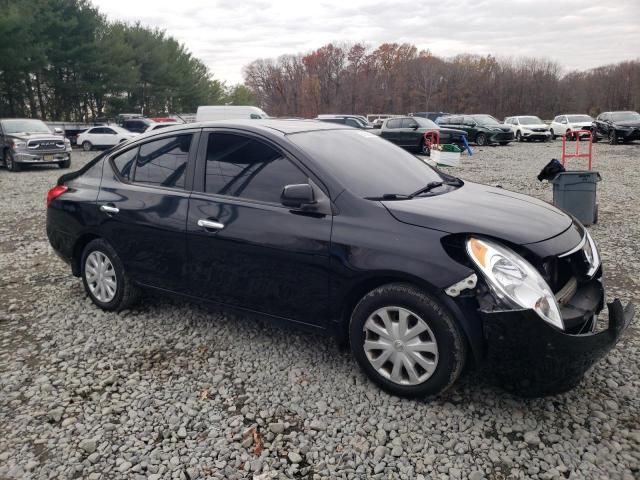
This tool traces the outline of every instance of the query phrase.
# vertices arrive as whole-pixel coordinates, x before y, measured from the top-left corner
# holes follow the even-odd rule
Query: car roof
[[[208,127],[235,128],[239,127],[255,131],[265,131],[278,132],[284,135],[312,131],[344,129],[351,130],[351,127],[315,120],[299,119],[236,119],[232,120],[217,120],[183,124],[165,129],[161,129],[163,132],[179,130],[183,128],[204,128]]]

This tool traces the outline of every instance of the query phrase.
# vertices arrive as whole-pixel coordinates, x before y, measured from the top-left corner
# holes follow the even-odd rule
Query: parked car
[[[443,112],[413,112],[415,113],[410,113],[409,116],[419,117],[426,118],[434,122],[437,122],[438,118],[442,117],[443,116],[450,115],[449,113]]]
[[[89,151],[95,148],[109,148],[122,142],[135,137],[137,134],[120,127],[113,125],[106,126],[99,126],[93,127],[79,134],[77,138],[77,144],[82,146],[84,151]]]
[[[148,127],[154,124],[152,120],[145,118],[129,118],[122,121],[122,128],[130,132],[137,133],[142,133],[146,131]]]
[[[552,135],[548,126],[537,116],[514,116],[512,117],[507,117],[504,123],[511,128],[515,135],[516,140],[521,142],[535,140],[548,141],[552,139]]]
[[[263,119],[268,118],[268,114],[256,106],[219,106],[199,106],[196,115],[196,122],[201,122],[205,121],[218,120],[247,119]]]
[[[455,144],[464,148],[464,143],[463,139],[466,135],[465,131],[448,128],[444,128],[425,118],[408,116],[402,117],[389,118],[383,121],[380,128],[374,128],[371,132],[399,146],[412,151],[429,155],[429,148],[423,137],[426,132],[438,132],[441,144]]]
[[[374,383],[397,395],[421,397],[440,393],[453,384],[469,361],[482,366],[522,394],[546,394],[573,387],[590,367],[614,345],[633,317],[633,306],[623,307],[618,299],[609,305],[609,328],[595,333],[595,318],[604,306],[601,260],[595,243],[581,223],[545,202],[502,189],[467,182],[429,167],[423,161],[369,132],[322,122],[270,120],[217,122],[183,126],[136,138],[97,157],[77,172],[62,176],[47,197],[47,234],[52,247],[82,280],[87,294],[96,306],[109,311],[126,309],[144,288],[243,309],[317,333],[332,333],[349,344],[357,361]]]
[[[611,145],[621,142],[626,143],[635,140],[640,139],[640,113],[633,111],[615,111],[601,113],[592,124],[593,141],[597,142],[600,138],[607,139]]]
[[[59,133],[53,133],[45,123],[36,119],[0,119],[0,151],[2,162],[9,171],[15,172],[20,170],[23,165],[32,164],[56,164],[61,168],[69,168],[71,161],[71,145],[69,140]]]
[[[181,123],[175,122],[164,121],[162,122],[156,123],[152,123],[144,132],[144,133],[148,133],[152,131],[178,125]]]
[[[559,136],[580,130],[591,130],[593,119],[591,116],[582,114],[563,114],[555,117],[551,123],[549,129],[552,139],[555,139]]]
[[[458,114],[439,117],[437,123],[442,127],[451,128],[465,131],[469,140],[481,146],[498,143],[501,145],[506,145],[514,140],[514,135],[510,127],[503,125],[496,119],[489,115],[483,114],[465,115]]]
[[[319,115],[316,120],[324,122],[332,123],[354,127],[354,128],[367,129],[374,128],[369,123],[365,124],[361,119],[354,116],[339,116]]]

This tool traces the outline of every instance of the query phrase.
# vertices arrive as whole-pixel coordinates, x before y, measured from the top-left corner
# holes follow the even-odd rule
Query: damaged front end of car
[[[604,308],[604,290],[601,280],[602,272],[599,255],[595,243],[587,231],[581,227],[583,238],[575,247],[564,253],[543,258],[519,253],[496,240],[470,236],[465,239],[466,258],[470,259],[469,265],[477,272],[445,290],[446,294],[463,302],[473,300],[482,325],[483,345],[483,371],[504,388],[518,395],[531,397],[557,394],[575,387],[590,368],[613,348],[633,319],[634,307],[629,303],[625,308],[618,299],[608,304],[608,328],[598,330],[598,316]]]

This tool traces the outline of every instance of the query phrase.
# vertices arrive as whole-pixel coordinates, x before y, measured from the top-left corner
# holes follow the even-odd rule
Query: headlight
[[[589,265],[589,269],[587,274],[590,278],[594,275],[600,266],[601,262],[596,244],[590,235],[588,231],[586,231],[586,240],[582,248],[585,258]]]
[[[12,149],[16,150],[17,149],[21,149],[26,147],[26,142],[22,141],[13,140],[11,144]]]
[[[484,276],[495,295],[509,307],[514,308],[532,309],[545,321],[563,330],[564,326],[560,311],[552,291],[540,274],[533,266],[520,256],[506,247],[490,241],[471,238],[467,242],[467,252]]]

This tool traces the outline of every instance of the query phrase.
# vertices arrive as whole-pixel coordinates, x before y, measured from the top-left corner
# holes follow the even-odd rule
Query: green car
[[[490,115],[485,114],[463,115],[448,115],[437,118],[437,122],[440,126],[450,128],[462,130],[467,132],[468,139],[480,146],[499,143],[501,145],[506,145],[514,140],[514,134],[510,127],[504,125]]]

